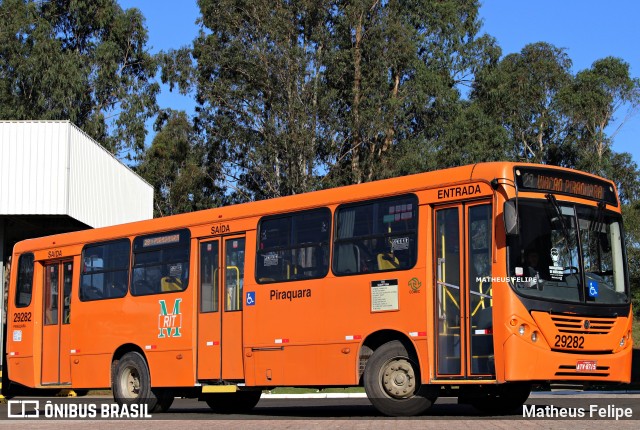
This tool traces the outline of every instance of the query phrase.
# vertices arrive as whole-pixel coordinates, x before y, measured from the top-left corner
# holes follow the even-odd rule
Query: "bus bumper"
[[[516,335],[510,335],[504,345],[504,373],[506,381],[594,381],[629,383],[631,378],[632,349],[630,345],[616,353],[606,354],[580,354],[555,351],[537,346]]]

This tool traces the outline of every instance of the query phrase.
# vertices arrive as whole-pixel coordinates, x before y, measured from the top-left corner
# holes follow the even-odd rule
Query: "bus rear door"
[[[197,380],[244,380],[242,353],[242,319],[245,249],[245,236],[234,236],[203,240],[199,245],[199,263],[200,267],[199,290]]]
[[[73,261],[60,261],[44,265],[44,282],[42,342],[42,352],[41,385],[48,385],[71,384],[70,367],[70,307],[73,272]]]

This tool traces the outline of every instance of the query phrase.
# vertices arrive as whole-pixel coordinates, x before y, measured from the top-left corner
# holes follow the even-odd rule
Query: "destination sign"
[[[577,173],[530,167],[515,167],[515,173],[516,183],[520,191],[531,191],[550,192],[556,194],[562,194],[585,198],[598,201],[603,201],[614,206],[618,206],[618,201],[612,185],[608,182]]]
[[[143,240],[143,247],[156,246],[161,245],[165,245],[180,242],[180,234],[171,234],[173,235],[160,236],[149,238]]]

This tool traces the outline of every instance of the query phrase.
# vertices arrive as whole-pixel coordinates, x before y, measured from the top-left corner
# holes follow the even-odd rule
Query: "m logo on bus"
[[[168,309],[165,300],[159,300],[160,310],[158,326],[159,330],[158,338],[175,337],[181,337],[182,315],[180,311],[180,306],[182,299],[180,297],[174,301],[172,313],[168,313]]]

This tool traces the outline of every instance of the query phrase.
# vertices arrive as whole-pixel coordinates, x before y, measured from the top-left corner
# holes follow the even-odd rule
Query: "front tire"
[[[431,387],[421,384],[418,360],[410,355],[404,345],[399,341],[391,341],[380,346],[372,355],[366,365],[364,376],[364,385],[367,396],[376,409],[388,416],[413,416],[421,414],[431,407],[437,396],[437,392]]]
[[[169,409],[173,401],[173,397],[170,391],[151,388],[149,369],[145,359],[140,353],[131,351],[123,355],[120,360],[115,361],[113,365],[112,376],[112,390],[115,402],[120,405],[147,404],[148,412],[163,412]]]

